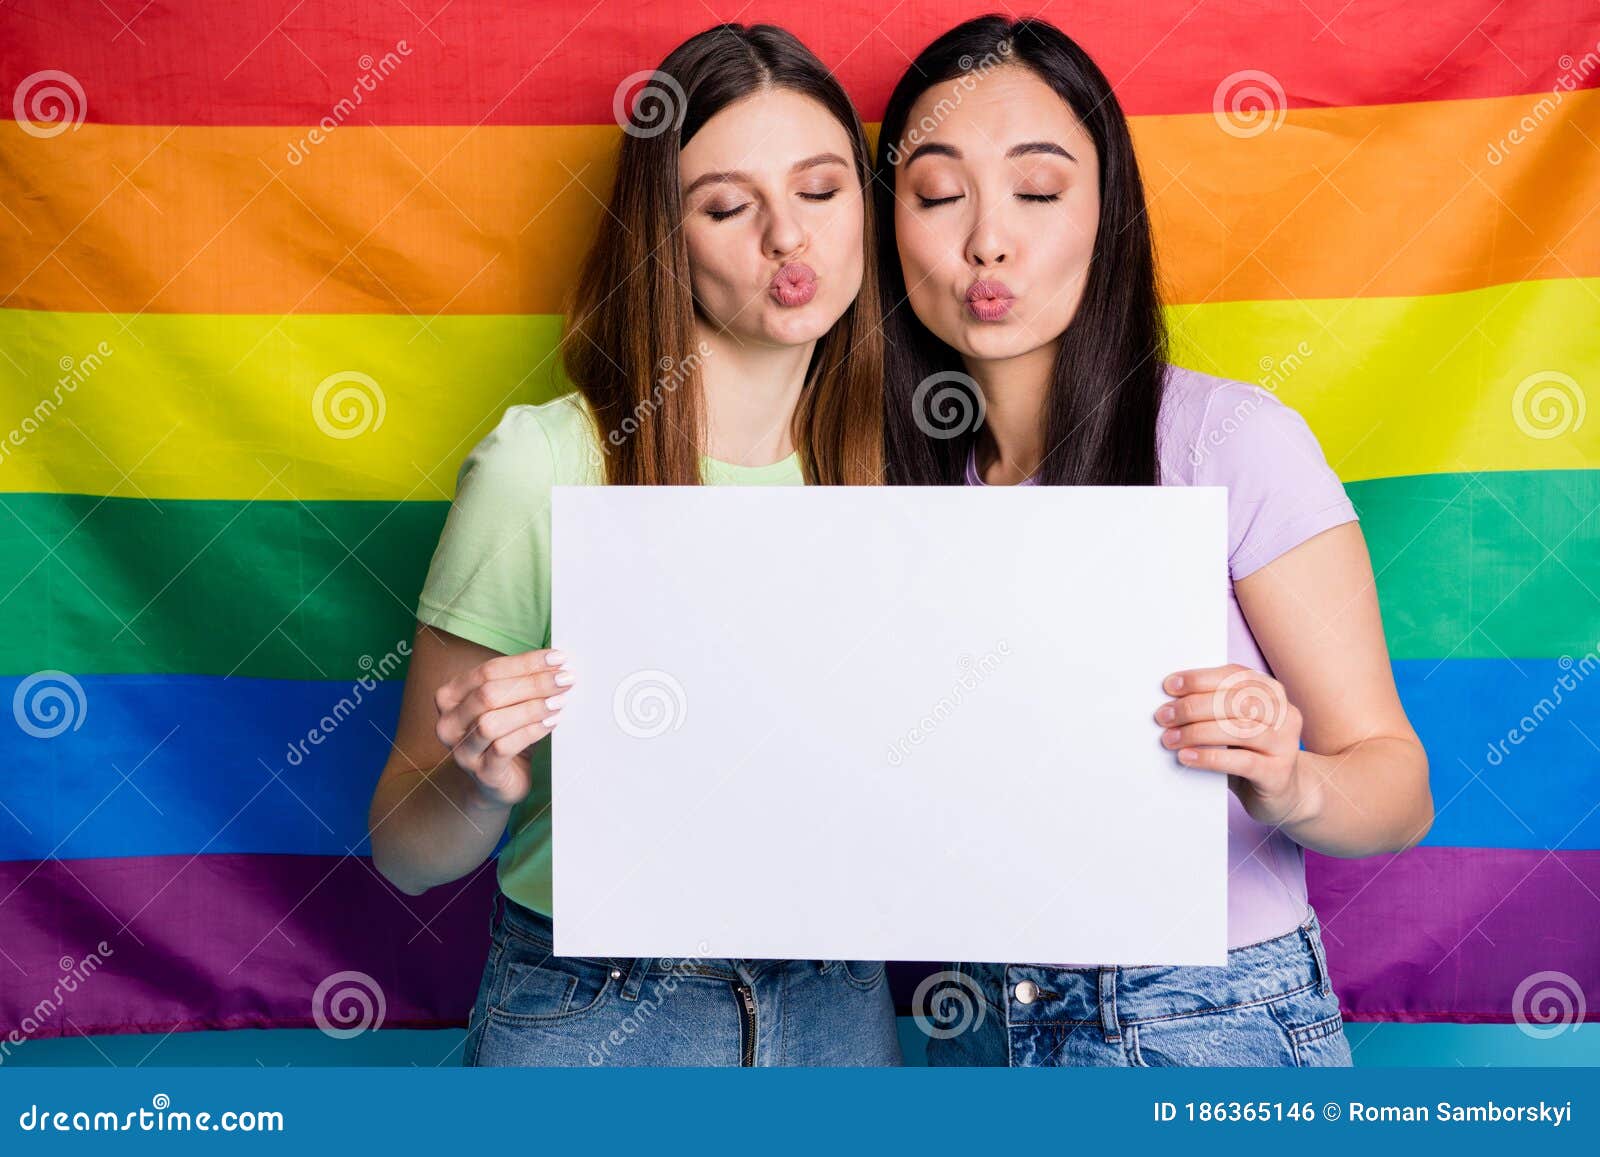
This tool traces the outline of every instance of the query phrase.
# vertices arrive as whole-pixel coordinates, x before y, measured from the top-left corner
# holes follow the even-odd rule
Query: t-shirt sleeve
[[[458,471],[455,494],[419,597],[418,620],[506,654],[546,647],[549,629],[550,496],[555,470],[549,439],[531,407],[511,407],[497,426],[471,450]]]
[[[1328,464],[1316,436],[1300,414],[1261,387],[1236,382],[1214,392],[1207,402],[1199,443],[1203,450],[1194,481],[1199,485],[1225,485],[1228,490],[1230,576],[1236,582],[1323,530],[1357,519],[1357,513],[1336,473]]]

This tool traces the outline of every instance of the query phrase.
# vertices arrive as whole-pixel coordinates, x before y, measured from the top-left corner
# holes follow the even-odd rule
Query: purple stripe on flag
[[[1545,1029],[1544,1018],[1562,1018],[1562,1008],[1585,1010],[1585,1019],[1600,1019],[1600,850],[1554,851],[1520,849],[1419,847],[1398,855],[1346,861],[1307,854],[1310,897],[1322,922],[1330,972],[1348,1019],[1367,1021],[1526,1022],[1533,1030]]]
[[[472,876],[412,898],[382,880],[366,858],[258,854],[0,862],[0,1048],[14,1029],[24,1040],[82,1034],[274,1027],[352,1027],[382,1000],[382,1027],[413,1028],[465,1026],[487,955],[495,877],[493,859]],[[313,1004],[320,987],[321,1024]]]

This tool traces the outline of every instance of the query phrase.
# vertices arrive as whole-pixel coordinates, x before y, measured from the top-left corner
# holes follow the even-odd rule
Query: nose
[[[765,254],[771,259],[783,259],[791,257],[805,246],[807,239],[805,231],[793,215],[780,204],[770,212],[763,240]]]
[[[966,247],[966,256],[969,263],[980,268],[1003,265],[1009,254],[1009,240],[999,221],[995,220],[992,214],[985,213],[974,226]]]

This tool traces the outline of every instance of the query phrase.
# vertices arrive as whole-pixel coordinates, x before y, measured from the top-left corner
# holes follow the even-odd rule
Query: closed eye
[[[930,198],[919,196],[919,201],[922,208],[929,208],[954,202],[962,199],[960,195],[952,195],[947,197],[937,198]]]
[[[1060,194],[1016,194],[1020,199],[1028,202],[1041,203],[1050,203],[1060,200]]]
[[[708,214],[714,221],[721,221],[729,219],[742,213],[749,206],[748,202],[734,208],[725,210],[707,210]]]
[[[840,190],[836,188],[835,189],[819,192],[803,192],[798,195],[807,201],[819,202],[825,202],[834,198]]]

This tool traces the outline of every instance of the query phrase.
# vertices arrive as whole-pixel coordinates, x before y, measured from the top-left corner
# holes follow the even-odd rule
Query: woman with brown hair
[[[549,743],[566,695],[585,693],[549,639],[550,488],[556,484],[876,484],[882,468],[882,349],[868,184],[872,168],[860,120],[836,80],[795,37],[777,27],[724,24],[679,45],[654,73],[625,128],[610,202],[577,284],[562,348],[575,391],[541,405],[513,405],[468,457],[418,605],[419,625],[393,750],[376,790],[370,816],[375,866],[411,895],[474,872],[510,829],[499,859],[492,945],[465,1041],[465,1064],[899,1064],[895,1020],[881,961],[576,959],[552,956]]]

